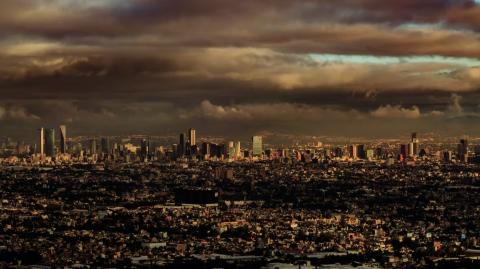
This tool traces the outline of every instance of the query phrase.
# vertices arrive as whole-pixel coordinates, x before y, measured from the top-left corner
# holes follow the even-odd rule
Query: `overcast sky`
[[[260,132],[377,137],[405,134],[411,131],[432,132],[448,135],[480,135],[480,3],[468,0],[202,0],[0,0],[0,135],[29,137],[38,127],[68,124],[70,134],[124,134],[131,133],[160,134],[175,133],[194,126],[201,133],[240,137]]]

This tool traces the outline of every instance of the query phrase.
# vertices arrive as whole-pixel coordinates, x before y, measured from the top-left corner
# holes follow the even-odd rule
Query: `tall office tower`
[[[211,147],[210,143],[206,142],[205,142],[201,144],[203,145],[202,146],[201,151],[203,155],[210,155],[211,153]]]
[[[407,156],[407,145],[403,144],[401,144],[400,147],[400,154],[402,159],[406,158]]]
[[[412,132],[411,138],[411,142],[413,146],[413,149],[411,153],[412,155],[417,156],[419,153],[419,139],[417,138],[417,134],[415,131],[413,134]]]
[[[45,152],[45,130],[43,127],[39,129],[39,140],[38,153],[42,156],[44,156]]]
[[[149,147],[149,141],[145,139],[142,139],[141,144],[140,156],[142,161],[148,161]]]
[[[228,159],[229,157],[231,159],[235,157],[235,148],[234,143],[233,141],[229,141],[228,146],[227,155],[228,153]]]
[[[262,155],[263,148],[262,141],[262,136],[253,136],[252,139],[252,153],[253,157],[258,157]]]
[[[186,152],[186,144],[187,146],[184,133],[181,133],[179,137],[178,153],[179,157],[181,157],[185,156]]]
[[[415,144],[414,142],[410,142],[408,145],[408,156],[411,157],[415,156],[417,155],[415,151]]]
[[[109,138],[105,137],[103,138],[101,138],[101,152],[105,154],[110,154],[110,143]]]
[[[469,147],[468,140],[466,139],[461,139],[459,144],[458,145],[458,158],[460,161],[467,162],[468,160]]]
[[[364,159],[368,158],[366,156],[366,152],[365,145],[358,145],[357,148],[357,154],[360,159]]]
[[[240,141],[237,141],[235,144],[235,158],[240,159],[242,157],[241,154],[241,146]]]
[[[95,138],[94,138],[90,140],[90,154],[93,155],[97,153],[97,143]]]
[[[55,156],[55,129],[51,128],[47,128],[46,130],[45,128],[45,152],[46,156],[53,157]]]
[[[355,159],[359,158],[358,157],[358,149],[357,145],[350,145],[349,148],[349,154],[350,158]]]
[[[469,144],[467,139],[461,139],[460,141],[460,145],[462,149],[462,153],[464,154],[468,154],[469,148]]]
[[[213,143],[209,143],[210,152],[210,156],[212,157],[216,156],[214,157],[219,157],[221,155],[219,151],[219,146],[217,144]]]
[[[60,136],[60,152],[63,154],[67,153],[67,129],[66,125],[61,125],[59,126]]]
[[[191,147],[195,145],[196,145],[196,130],[192,128],[190,128],[188,132],[189,134],[189,144]]]

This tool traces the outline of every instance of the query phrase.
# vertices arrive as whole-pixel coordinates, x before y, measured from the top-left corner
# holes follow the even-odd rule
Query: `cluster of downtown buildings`
[[[67,139],[67,125],[60,125],[58,129],[59,138],[55,128],[43,128],[38,129],[38,142],[31,145],[26,144],[22,142],[17,143],[14,150],[7,154],[8,142],[4,144],[3,148],[4,156],[28,157],[31,163],[38,163],[81,162],[115,161],[132,162],[138,161],[145,162],[163,159],[174,160],[190,159],[203,160],[257,160],[262,158],[264,154],[262,140],[262,136],[253,136],[251,140],[251,149],[242,148],[240,141],[230,141],[227,143],[215,143],[207,142],[197,143],[196,136],[196,130],[192,128],[189,129],[187,134],[183,133],[179,135],[178,143],[174,143],[169,146],[159,145],[148,138],[144,138],[140,139],[138,144],[134,144],[130,142],[122,142],[122,139],[113,140],[111,137],[91,138],[80,143],[73,143]]]
[[[144,136],[136,140],[107,137],[101,137],[85,138],[80,141],[67,138],[67,125],[60,125],[57,130],[53,128],[39,128],[37,142],[30,145],[18,141],[13,150],[10,142],[3,143],[1,150],[2,160],[8,163],[54,164],[65,163],[80,163],[119,162],[181,161],[195,160],[200,161],[251,161],[281,159],[288,159],[303,160],[308,162],[328,159],[357,161],[368,160],[381,160],[390,164],[408,161],[418,158],[433,158],[448,162],[480,163],[480,145],[471,146],[467,139],[461,139],[456,148],[448,147],[437,147],[433,148],[421,144],[416,132],[412,134],[409,143],[392,144],[382,143],[339,145],[330,144],[325,146],[321,144],[312,146],[303,145],[276,148],[264,146],[263,136],[254,136],[242,147],[241,141],[232,141],[216,143],[204,140],[198,143],[195,129],[191,128],[185,133],[178,134],[177,142],[167,145]]]

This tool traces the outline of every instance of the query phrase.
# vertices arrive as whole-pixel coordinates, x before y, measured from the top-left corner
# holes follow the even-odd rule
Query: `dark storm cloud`
[[[106,0],[88,1],[66,0],[3,0],[0,5],[0,121],[8,125],[5,133],[23,132],[42,124],[56,125],[65,122],[72,125],[74,132],[97,133],[147,131],[152,133],[194,126],[200,121],[205,130],[245,134],[259,131],[336,133],[362,129],[356,127],[369,126],[373,129],[364,132],[396,132],[421,127],[433,129],[446,120],[464,124],[476,121],[480,86],[480,7],[472,1],[427,0],[423,1],[347,0],[330,1],[252,0],[237,1],[229,0]],[[400,124],[396,130],[386,127],[393,123]]]

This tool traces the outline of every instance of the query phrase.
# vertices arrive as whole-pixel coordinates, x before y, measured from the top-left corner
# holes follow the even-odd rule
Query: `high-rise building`
[[[42,156],[44,156],[45,152],[45,130],[43,127],[39,129],[39,140],[38,153]]]
[[[407,156],[407,145],[403,144],[401,144],[400,147],[400,152],[401,158],[402,160],[406,158]]]
[[[350,145],[349,148],[349,155],[351,159],[357,159],[358,157],[358,149],[357,145]]]
[[[262,155],[263,148],[262,141],[262,136],[253,136],[252,139],[252,154],[254,157],[258,157]]]
[[[415,156],[417,155],[415,151],[415,144],[414,142],[410,142],[408,145],[408,156],[411,157]]]
[[[367,158],[366,153],[365,145],[358,145],[357,148],[357,154],[360,159],[365,159]]]
[[[195,145],[196,145],[196,130],[192,128],[190,128],[188,132],[189,132],[189,144],[191,147]]]
[[[67,153],[67,129],[66,125],[61,125],[59,126],[60,134],[60,152],[63,154]]]
[[[235,144],[235,157],[236,159],[240,159],[242,157],[241,154],[241,146],[240,141],[237,141]]]
[[[110,154],[110,142],[108,137],[104,137],[102,138],[101,139],[101,152],[104,154]]]
[[[187,146],[186,142],[185,135],[184,133],[181,133],[179,137],[178,154],[179,157],[184,157],[186,153]]]
[[[150,144],[149,140],[145,139],[142,139],[141,143],[140,156],[142,161],[148,161],[149,150]]]
[[[227,151],[228,157],[229,159],[233,159],[235,156],[235,148],[234,143],[233,141],[229,141],[228,146],[228,153]]]
[[[94,155],[95,154],[97,153],[97,143],[95,138],[94,138],[90,140],[90,154]]]
[[[419,139],[417,137],[417,133],[415,132],[411,134],[412,151],[408,153],[412,154],[410,155],[413,156],[417,156],[419,153]],[[410,150],[410,146],[409,144],[409,148]]]
[[[55,156],[55,129],[51,128],[47,128],[44,132],[45,132],[45,143],[44,141],[45,148],[45,152],[46,156],[53,157]]]
[[[458,158],[460,161],[467,162],[468,160],[469,147],[468,140],[466,139],[461,139],[460,142],[457,147],[458,147]]]
[[[205,142],[201,144],[203,145],[202,146],[201,151],[203,155],[205,155],[210,156],[211,152],[211,147],[210,143],[206,142]]]

